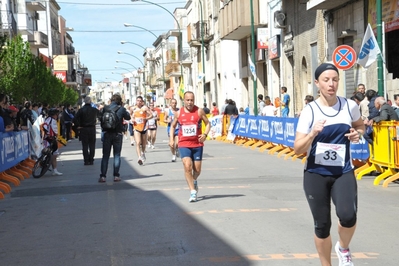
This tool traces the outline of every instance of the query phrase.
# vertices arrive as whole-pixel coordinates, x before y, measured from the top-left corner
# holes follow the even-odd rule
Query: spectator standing
[[[11,104],[8,108],[10,118],[11,118],[13,125],[13,131],[19,131],[19,127],[18,127],[16,119],[17,119],[17,115],[19,111],[19,109],[12,105]]]
[[[78,110],[75,117],[73,121],[77,128],[80,132],[79,136],[82,146],[82,150],[84,162],[84,165],[93,165],[94,163],[95,150],[96,138],[96,124],[97,118],[99,114],[99,110],[91,106],[91,98],[87,95],[84,100],[84,106]]]
[[[249,115],[250,113],[250,109],[248,104],[247,107],[244,109],[245,115]]]
[[[230,99],[229,101],[228,99],[228,104],[226,108],[225,109],[225,110],[224,114],[227,115],[231,116],[232,115],[237,116],[238,114],[238,110],[236,106],[234,101]]]
[[[28,119],[32,125],[33,125],[35,121],[34,118],[32,110],[32,105],[30,101],[26,101],[24,104],[24,107],[20,115],[20,126],[22,130],[28,130]]]
[[[261,115],[264,116],[270,116],[275,117],[277,114],[277,108],[275,108],[272,104],[269,96],[266,96],[265,99],[265,105],[262,110]]]
[[[394,94],[394,104],[391,106],[393,107],[395,111],[398,115],[399,117],[399,94]]]
[[[358,104],[361,115],[361,117],[363,121],[366,120],[369,115],[368,105],[368,101],[364,94],[360,93],[362,92],[357,92],[353,97],[354,101]]]
[[[366,88],[364,84],[360,83],[361,84],[358,84],[357,88],[357,92],[359,92],[365,96]]]
[[[263,100],[263,96],[264,95],[260,94],[257,96],[258,106],[258,115],[262,113],[262,111],[265,106],[265,102]]]
[[[376,91],[369,89],[371,90],[367,90],[365,95],[368,101],[369,101],[368,106],[369,112],[369,116],[366,118],[369,120],[377,116],[378,116],[379,112],[376,108],[374,103],[376,98],[379,97]]]
[[[227,99],[226,98],[225,103],[221,108],[221,111],[220,109],[221,114],[224,114],[225,112],[226,107],[228,106],[229,100]]]
[[[212,108],[211,112],[213,116],[215,116],[219,115],[219,109],[217,107],[216,102],[213,102],[212,104]]]
[[[203,109],[205,113],[206,114],[210,114],[210,110],[211,109],[207,108],[207,103],[204,103],[203,105]]]
[[[282,117],[288,117],[289,113],[290,109],[289,111],[290,98],[289,94],[287,92],[287,88],[285,87],[281,87],[281,93],[282,99],[281,104],[282,108],[281,113]]]
[[[14,129],[14,127],[11,119],[8,113],[8,105],[9,107],[8,100],[8,96],[7,96],[4,94],[0,94],[0,117],[2,117],[3,125],[4,129],[0,132],[4,132],[13,131]]]
[[[354,101],[337,96],[339,80],[339,71],[333,64],[323,63],[315,70],[315,85],[320,89],[320,97],[306,106],[299,117],[294,147],[295,153],[300,154],[307,152],[307,161],[305,165],[303,187],[314,221],[313,226],[315,231],[314,242],[322,265],[331,265],[331,254],[332,242],[330,232],[331,224],[331,200],[334,204],[339,219],[338,226],[339,239],[336,243],[334,248],[339,260],[339,265],[353,266],[349,245],[355,231],[357,219],[357,185],[350,154],[350,142],[358,142],[365,129],[358,107]]]
[[[0,116],[0,132],[3,133],[5,132],[4,121],[4,120],[2,116]]]
[[[121,159],[120,159],[122,147],[123,139],[123,119],[127,120],[131,119],[130,115],[127,111],[122,105],[122,99],[120,94],[114,94],[111,99],[111,102],[109,106],[102,108],[102,112],[100,114],[100,121],[105,108],[109,108],[113,110],[117,109],[116,114],[118,119],[116,127],[113,129],[102,129],[104,133],[103,142],[103,147],[102,152],[103,152],[101,164],[101,172],[99,180],[100,183],[106,183],[106,178],[109,158],[112,147],[114,156],[113,170],[114,182],[118,182],[121,181],[119,171],[121,163]]]
[[[68,142],[71,141],[71,137],[72,121],[74,117],[72,113],[71,112],[71,104],[70,106],[69,104],[65,106],[62,115],[63,115],[63,119],[65,128],[65,137]]]
[[[39,114],[38,110],[39,106],[37,103],[33,103],[32,106],[32,110],[33,120],[36,121],[37,117],[38,119]]]

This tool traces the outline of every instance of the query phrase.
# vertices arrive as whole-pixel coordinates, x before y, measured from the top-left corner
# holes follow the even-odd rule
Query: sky
[[[58,12],[66,21],[66,26],[75,30],[68,32],[72,38],[75,51],[80,53],[80,63],[87,67],[92,76],[93,86],[95,82],[110,82],[122,80],[121,74],[126,72],[135,70],[134,67],[142,67],[140,62],[132,56],[127,54],[119,54],[116,52],[120,51],[134,55],[142,60],[143,56],[143,49],[136,45],[128,43],[121,45],[121,41],[133,42],[145,47],[152,47],[153,42],[157,39],[150,33],[135,27],[125,27],[124,23],[132,24],[149,30],[158,35],[165,33],[174,28],[174,19],[169,13],[160,7],[155,5],[142,2],[132,2],[128,0],[61,0],[57,2],[61,8]],[[186,0],[151,0],[151,2],[161,5],[173,13],[176,7],[185,7]],[[116,62],[116,60],[127,62],[126,63]]]

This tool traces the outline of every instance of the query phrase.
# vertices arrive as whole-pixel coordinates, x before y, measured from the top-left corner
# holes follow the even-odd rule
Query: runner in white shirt
[[[157,124],[159,119],[157,111],[154,108],[154,103],[150,103],[149,107],[151,114],[152,112],[153,117],[147,121],[148,125],[148,129],[147,131],[148,137],[147,137],[149,148],[154,149],[155,147],[154,145],[156,140],[157,128]]]

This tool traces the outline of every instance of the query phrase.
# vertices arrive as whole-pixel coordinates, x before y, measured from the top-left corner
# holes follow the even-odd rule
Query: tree
[[[26,99],[35,102],[46,102],[52,105],[63,103],[75,104],[79,97],[78,93],[72,89],[66,87],[61,80],[57,79],[47,67],[44,61],[39,57],[35,56],[31,53],[29,43],[22,40],[21,35],[10,40],[6,40],[0,51],[0,91],[9,95],[14,103],[23,103]],[[2,38],[0,38],[0,43],[2,42]]]

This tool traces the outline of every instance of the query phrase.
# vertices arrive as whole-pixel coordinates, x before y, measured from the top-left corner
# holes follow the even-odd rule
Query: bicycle
[[[32,176],[35,178],[39,178],[43,176],[49,169],[51,164],[52,156],[52,149],[48,147],[47,148],[43,148],[41,155],[37,160],[32,170]]]
[[[57,150],[58,148],[58,140],[61,144],[66,145],[62,140],[54,138],[55,139],[50,139],[46,140],[50,143],[49,147],[43,148],[40,156],[35,163],[33,168],[32,171],[32,176],[35,178],[39,178],[43,176],[49,169],[52,161],[53,152]]]

